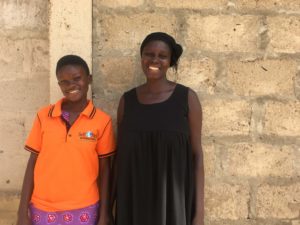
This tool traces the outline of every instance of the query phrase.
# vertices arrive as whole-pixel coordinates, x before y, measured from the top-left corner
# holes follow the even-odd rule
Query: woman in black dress
[[[116,198],[117,202],[116,217],[117,225],[203,225],[204,209],[203,203],[204,193],[204,180],[203,157],[201,145],[202,110],[196,93],[188,87],[169,81],[166,76],[167,70],[171,67],[177,68],[178,60],[182,53],[182,48],[170,35],[160,32],[148,34],[140,46],[141,65],[146,78],[146,83],[130,90],[121,97],[118,110],[118,128],[117,187]]]

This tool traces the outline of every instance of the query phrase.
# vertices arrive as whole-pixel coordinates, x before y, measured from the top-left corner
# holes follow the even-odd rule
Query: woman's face
[[[142,51],[141,60],[141,64],[143,71],[147,78],[148,79],[158,79],[165,78],[166,76],[167,71],[170,66],[171,58],[171,51],[169,47],[165,42],[161,41],[152,41],[145,45],[145,46],[143,50]]]

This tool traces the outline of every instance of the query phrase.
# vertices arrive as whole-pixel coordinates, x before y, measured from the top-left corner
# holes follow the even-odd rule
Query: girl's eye
[[[62,81],[58,81],[58,84],[61,86],[65,86],[69,85],[70,82],[66,80],[60,80]]]
[[[153,57],[155,55],[151,53],[147,53],[147,52],[143,54],[144,56],[149,57]]]
[[[80,75],[79,77],[77,77],[73,78],[73,81],[76,82],[80,81],[81,79]]]

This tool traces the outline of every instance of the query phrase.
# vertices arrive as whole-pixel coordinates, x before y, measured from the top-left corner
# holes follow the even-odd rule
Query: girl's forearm
[[[28,216],[28,209],[33,190],[34,184],[34,169],[37,157],[37,154],[33,153],[32,152],[28,161],[27,167],[25,172],[23,184],[21,193],[21,197],[18,212],[18,216],[21,217]]]
[[[110,195],[111,185],[110,179],[111,177],[111,172],[110,159],[109,157],[107,158],[100,159],[100,163],[99,182],[99,186],[101,198],[100,215],[104,216],[106,215],[110,215],[111,207]]]

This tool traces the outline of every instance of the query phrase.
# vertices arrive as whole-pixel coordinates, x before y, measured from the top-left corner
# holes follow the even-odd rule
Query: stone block
[[[227,61],[227,74],[228,82],[234,93],[238,95],[247,96],[260,96],[269,95],[287,97],[293,97],[294,93],[293,89],[294,83],[293,81],[296,75],[297,71],[297,62],[290,60],[259,60],[252,62],[246,62],[234,60]]]
[[[268,185],[261,185],[258,189],[256,197],[256,206],[257,216],[261,218],[272,218],[293,219],[299,217],[300,197],[300,184],[298,183],[287,185],[282,186]]]
[[[268,135],[288,136],[295,137],[299,137],[300,131],[300,102],[296,101],[285,102],[287,103],[281,102],[270,101],[266,103],[265,107],[264,122],[263,132]]]
[[[94,4],[97,6],[104,6],[113,8],[128,7],[136,7],[142,5],[144,2],[144,0],[96,0]]]
[[[247,177],[283,177],[287,178],[292,177],[296,175],[297,167],[297,159],[295,151],[292,146],[279,146],[267,144],[257,143],[253,144],[247,143],[241,143],[227,146],[224,154],[224,158],[222,158],[222,164],[223,172],[225,176]]]
[[[16,191],[20,190],[22,185],[25,171],[30,153],[22,149],[20,149],[20,154],[18,155],[12,155],[8,156],[4,154],[0,154],[1,165],[0,176],[0,191]]]
[[[213,0],[209,1],[195,0],[167,0],[163,1],[159,0],[154,0],[154,3],[156,7],[172,8],[176,8],[183,9],[181,8],[196,9],[208,9],[221,10],[225,8],[226,8],[228,1],[226,0]]]
[[[300,225],[300,220],[293,220],[292,223],[292,225]]]
[[[25,129],[24,124],[24,120],[20,114],[21,113],[15,112],[7,112],[3,111],[5,112],[1,112],[0,119],[0,135],[1,139],[0,146],[0,156],[7,155],[7,159],[9,159],[9,156],[16,155],[18,155],[21,149],[23,149],[24,135]]]
[[[49,44],[48,40],[40,39],[24,39],[14,40],[9,37],[0,37],[0,47],[2,50],[0,53],[0,66],[5,73],[2,74],[2,81],[8,80],[14,80],[18,78],[26,78],[28,79],[34,77],[45,77],[45,78],[49,76],[49,65],[48,46]]]
[[[24,67],[26,67],[22,64],[26,63],[26,59],[29,55],[25,49],[26,47],[24,41],[20,40],[13,40],[9,37],[0,37],[0,47],[2,50],[0,53],[0,66],[3,71],[6,73],[2,73],[1,79],[2,81],[6,79],[8,80],[13,79],[17,79],[15,78],[20,77],[23,75]]]
[[[28,43],[27,45],[27,49],[28,47],[31,51],[31,59],[30,70],[28,71],[40,74],[43,72],[47,74],[47,78],[49,75],[49,40],[45,39],[30,39],[29,45]],[[55,74],[50,74],[50,76],[55,76]]]
[[[7,212],[16,212],[18,209],[20,199],[20,195],[16,193],[6,192],[2,192],[4,191],[0,192],[0,212],[6,211]]]
[[[300,220],[293,220],[292,223],[292,225],[300,225]]]
[[[294,82],[294,85],[295,95],[298,100],[300,100],[300,70],[299,70],[296,75]]]
[[[38,0],[26,0],[18,1],[2,0],[0,3],[0,24],[2,28],[9,29],[14,29],[18,28],[27,29],[44,29],[48,27],[48,1]]]
[[[149,33],[157,31],[163,31],[169,33],[175,37],[178,32],[176,24],[177,24],[175,15],[163,13],[154,12],[153,13],[149,13],[129,14],[125,15],[115,14],[108,14],[100,13],[97,15],[95,15],[96,20],[93,30],[95,31],[93,40],[97,40],[94,45],[96,53],[100,51],[102,55],[108,51],[116,50],[121,51],[125,54],[139,54],[139,49],[140,45],[143,40]]]
[[[176,73],[171,73],[170,79],[175,80],[179,83],[183,84],[191,88],[195,91],[204,93],[213,94],[216,84],[216,79],[215,75],[217,68],[216,63],[212,59],[206,58],[187,57],[183,57],[179,63],[177,75]]]
[[[42,106],[48,104],[49,100],[49,80],[44,78],[35,78],[33,79],[19,79],[12,81],[4,81],[0,82],[0,95],[6,97],[0,99],[0,103],[1,107],[7,111],[35,111]]]
[[[259,10],[276,11],[282,13],[286,13],[299,12],[300,8],[300,2],[297,0],[284,0],[286,1],[278,0],[259,1],[255,0],[239,0],[235,1],[236,8],[243,11],[253,10]]]
[[[213,220],[207,220],[205,221],[205,225],[294,225],[289,222],[291,221],[286,220],[273,220],[275,219],[269,220],[264,220],[260,219],[252,218],[251,219],[235,220],[217,220],[219,219]]]
[[[34,111],[22,112],[22,116],[24,119],[24,126],[25,130],[24,141],[25,141],[28,135],[28,134],[32,128],[34,120],[36,116],[39,109],[43,107],[44,106],[40,106],[39,108],[38,106],[38,109]],[[47,105],[46,103],[45,107]]]
[[[15,225],[16,223],[17,218],[16,217],[17,213],[15,212],[10,212],[0,211],[0,225]]]
[[[210,184],[206,187],[205,192],[205,213],[208,220],[214,219],[227,219],[234,220],[243,219],[247,218],[248,214],[248,202],[250,198],[249,189],[248,185],[243,185],[223,183],[216,183],[214,184]]]
[[[202,146],[203,150],[203,159],[204,163],[205,177],[209,178],[214,176],[216,175],[217,159],[218,159],[215,146],[213,145],[204,145]]]
[[[203,113],[203,136],[222,136],[245,135],[249,135],[250,130],[251,110],[251,106],[249,102],[238,100],[232,100],[217,99],[213,100],[208,100],[202,101]]]
[[[300,51],[300,18],[296,16],[287,16],[285,17],[281,16],[277,16],[275,17],[268,17],[267,20],[268,30],[268,34],[270,41],[268,48],[268,52],[269,51],[277,53],[299,53]]]
[[[203,50],[207,51],[220,52],[254,52],[258,51],[259,45],[259,31],[261,26],[260,18],[256,16],[249,15],[239,16],[238,15],[232,16],[225,15],[213,16],[208,16],[204,17],[193,14],[187,18],[188,29],[187,34],[185,42],[186,42],[187,48]]]
[[[118,93],[118,96],[123,93],[123,91],[135,86],[135,78],[137,75],[135,72],[135,68],[137,63],[135,57],[127,57],[101,57],[96,59],[94,68],[95,74],[93,78],[94,82],[93,83],[93,89],[95,95],[102,93],[108,93],[113,90],[114,94]]]

